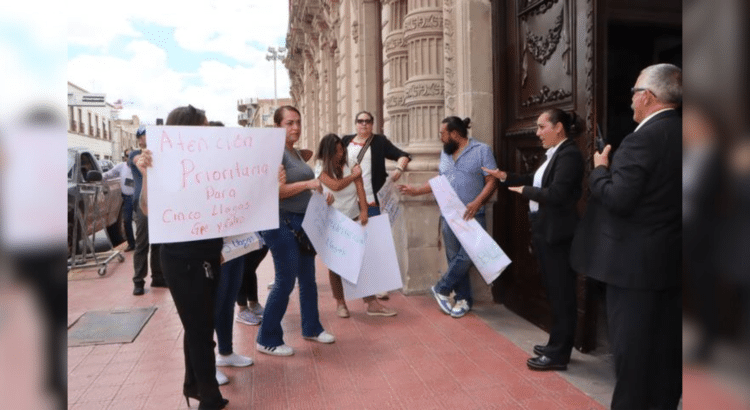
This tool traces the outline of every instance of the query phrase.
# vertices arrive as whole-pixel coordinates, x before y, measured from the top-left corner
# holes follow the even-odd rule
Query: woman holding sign
[[[199,409],[223,409],[228,404],[228,400],[222,397],[216,377],[213,334],[214,330],[214,308],[223,242],[221,238],[184,242],[161,244],[161,266],[168,286],[184,329],[184,350],[186,371],[183,387],[183,393],[189,406],[189,397],[200,401]],[[166,125],[208,126],[205,112],[189,105],[172,110],[168,116]],[[148,215],[147,180],[146,169],[152,165],[151,152],[146,149],[138,159],[136,165],[143,174],[143,185],[139,204],[144,214]]]
[[[334,207],[345,215],[366,225],[368,218],[368,206],[364,189],[361,168],[357,163],[350,170],[347,159],[347,152],[341,139],[335,134],[327,134],[320,142],[316,158],[322,162],[322,170],[319,177],[324,186],[335,198]],[[349,317],[349,312],[344,297],[343,286],[341,277],[329,269],[329,279],[333,295],[337,303],[337,316],[344,318]],[[368,306],[366,313],[371,316],[395,316],[397,312],[380,304],[375,296],[369,296],[362,299]]]
[[[288,306],[289,296],[295,287],[295,279],[298,279],[301,316],[302,334],[304,338],[322,343],[334,343],[335,337],[323,329],[319,319],[314,259],[315,253],[301,226],[313,189],[322,192],[321,182],[315,178],[313,170],[308,166],[294,145],[299,139],[301,132],[301,115],[295,107],[283,106],[274,111],[274,122],[277,127],[283,127],[286,131],[286,142],[282,162],[286,175],[286,183],[279,186],[279,228],[261,232],[261,236],[271,251],[275,268],[274,285],[268,297],[261,326],[258,332],[256,348],[261,353],[278,356],[291,356],[295,351],[284,343],[281,322]],[[332,204],[333,196],[328,195],[328,204]]]
[[[397,165],[392,177],[393,182],[397,181],[405,170],[411,159],[411,155],[397,148],[385,135],[373,133],[374,125],[374,117],[370,112],[360,111],[355,117],[356,134],[346,135],[342,138],[344,147],[347,151],[348,164],[352,170],[355,165],[360,165],[368,207],[368,216],[375,216],[380,215],[380,205],[376,195],[386,182],[388,175],[386,171],[386,159],[397,161]],[[387,299],[387,293],[377,295],[382,299]]]
[[[580,198],[584,164],[580,150],[570,136],[579,133],[575,114],[569,114],[559,109],[548,109],[538,117],[536,134],[546,150],[546,161],[533,173],[522,175],[511,174],[498,170],[482,169],[498,179],[512,191],[529,199],[529,217],[532,234],[532,242],[538,257],[543,280],[551,307],[553,318],[548,344],[534,346],[533,351],[538,357],[529,358],[526,365],[533,370],[566,370],[574,343],[577,316],[575,287],[576,275],[570,265],[570,249],[578,218],[575,205]]]

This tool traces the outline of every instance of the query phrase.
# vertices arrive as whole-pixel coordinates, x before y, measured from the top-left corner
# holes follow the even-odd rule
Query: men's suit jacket
[[[509,174],[504,184],[508,186],[524,185],[522,196],[540,203],[534,229],[538,229],[548,243],[553,244],[573,237],[579,217],[576,210],[576,204],[582,193],[581,186],[583,175],[584,164],[581,153],[574,141],[567,138],[554,153],[547,166],[542,177],[542,184],[541,188],[533,186],[533,173],[523,175]]]
[[[682,127],[680,115],[673,109],[656,115],[636,131],[626,136],[614,154],[609,168],[601,166],[594,169],[589,178],[592,202],[595,206],[594,219],[587,232],[578,232],[590,236],[585,240],[589,250],[575,250],[585,252],[588,259],[586,273],[594,279],[623,288],[660,290],[680,285],[681,232],[682,148]]]

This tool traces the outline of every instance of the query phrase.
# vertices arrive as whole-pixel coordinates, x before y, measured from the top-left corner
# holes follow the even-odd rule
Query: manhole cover
[[[130,343],[135,339],[157,308],[154,306],[141,308],[119,309],[104,311],[92,311],[84,313],[68,330],[68,346],[74,346],[122,343]]]

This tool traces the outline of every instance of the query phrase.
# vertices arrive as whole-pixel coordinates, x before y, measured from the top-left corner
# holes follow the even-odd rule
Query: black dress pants
[[[608,323],[615,364],[616,382],[611,405],[611,409],[677,409],[682,390],[681,289],[675,288],[664,290],[649,290],[621,288],[608,284],[606,292]]]
[[[164,281],[164,277],[160,263],[160,244],[149,244],[148,227],[148,216],[144,214],[138,205],[135,212],[136,232],[135,245],[135,249],[133,257],[134,265],[134,272],[133,281],[135,286],[143,287],[147,276],[149,264],[151,271],[152,283],[155,282],[159,283]],[[149,261],[149,249],[150,251],[150,263],[146,263]]]
[[[173,257],[168,252],[161,252],[161,262],[165,278],[184,329],[185,378],[183,386],[186,392],[198,392],[203,406],[219,403],[222,398],[215,375],[216,369],[214,351],[215,343],[213,339],[214,327],[214,311],[216,288],[220,272],[219,259],[205,261],[201,259],[189,259]],[[207,277],[205,263],[209,264],[213,278]]]
[[[568,364],[574,344],[577,319],[576,296],[576,275],[570,265],[570,251],[572,238],[552,245],[544,239],[542,234],[532,231],[532,242],[538,257],[543,282],[551,308],[552,318],[552,324],[545,354],[556,363]]]

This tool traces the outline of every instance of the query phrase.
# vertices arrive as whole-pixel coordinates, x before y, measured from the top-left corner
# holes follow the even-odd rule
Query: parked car
[[[102,168],[92,153],[83,147],[68,148],[67,166],[68,170],[68,250],[71,255],[73,250],[74,236],[80,241],[84,234],[88,236],[104,228],[113,247],[125,242],[124,221],[122,215],[122,209],[123,203],[120,185],[117,178],[102,181]],[[76,212],[78,212],[81,222],[76,224]]]

